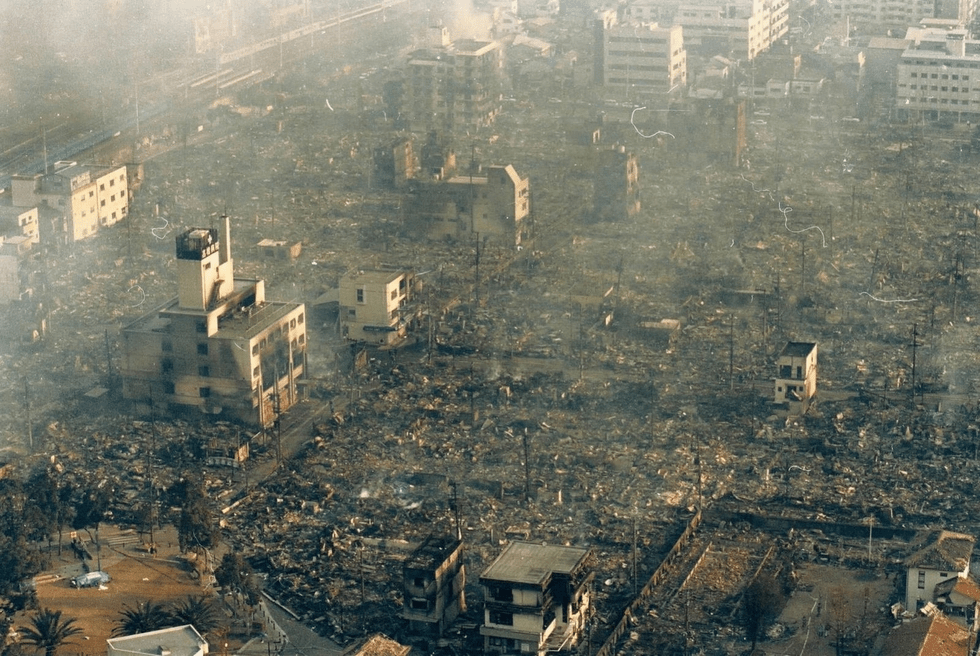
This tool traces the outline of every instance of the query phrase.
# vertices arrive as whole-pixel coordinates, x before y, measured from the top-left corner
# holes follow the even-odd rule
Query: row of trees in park
[[[20,584],[44,570],[48,563],[47,555],[53,551],[56,539],[58,554],[62,551],[65,535],[71,531],[97,531],[100,523],[111,520],[134,526],[140,533],[147,533],[166,522],[176,524],[181,551],[197,548],[213,548],[219,543],[220,535],[202,485],[185,477],[167,488],[149,490],[132,506],[117,497],[118,486],[109,478],[97,479],[63,475],[51,467],[36,469],[26,480],[11,478],[0,479],[0,598],[12,599],[17,607],[22,607]],[[159,509],[180,508],[179,516],[168,516]]]

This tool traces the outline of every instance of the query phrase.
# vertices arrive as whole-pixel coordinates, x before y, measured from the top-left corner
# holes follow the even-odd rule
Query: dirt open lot
[[[103,588],[74,589],[70,585],[71,577],[81,572],[79,561],[71,559],[70,550],[65,549],[61,558],[52,558],[53,571],[62,576],[58,581],[38,585],[37,592],[39,606],[63,611],[65,616],[74,617],[84,633],[75,637],[72,643],[58,651],[61,656],[69,656],[73,654],[101,655],[106,653],[106,641],[115,627],[118,616],[124,606],[134,607],[138,602],[148,600],[161,604],[201,594],[202,589],[198,581],[192,578],[190,571],[169,554],[163,554],[154,559],[141,555],[136,545],[102,549],[103,569],[111,575],[111,581]],[[24,626],[29,620],[29,614],[21,614],[16,619],[15,626]]]
[[[836,627],[842,624],[852,628],[859,625],[867,597],[867,621],[878,626],[880,635],[885,633],[889,624],[886,612],[888,606],[896,600],[894,574],[888,577],[883,573],[810,563],[797,570],[800,575],[799,585],[777,622],[786,628],[786,634],[781,638],[759,644],[768,654],[799,654],[803,656],[835,656],[834,644]],[[847,599],[846,603],[834,606],[831,601],[834,597]]]

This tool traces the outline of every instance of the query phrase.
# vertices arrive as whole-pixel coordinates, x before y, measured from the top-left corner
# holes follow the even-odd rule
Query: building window
[[[105,186],[103,182],[101,185],[100,183],[100,191],[104,191],[105,190]]]
[[[349,308],[348,311],[348,319],[352,319],[356,318],[356,310],[353,308]]]
[[[103,207],[107,204],[106,203],[105,199],[101,199],[100,202],[100,206]]]
[[[198,373],[200,377],[209,377],[209,367],[205,365],[202,365],[198,367]]]
[[[114,179],[110,179],[110,187],[115,185],[115,181]]]
[[[359,287],[356,291],[356,299],[358,303],[363,303],[365,302],[364,297],[364,289]]]
[[[259,348],[258,344],[254,344],[252,347],[252,355],[257,355],[259,350]]]
[[[917,585],[918,589],[925,589],[925,579],[926,575],[925,571],[918,571],[918,576]]]
[[[197,346],[197,353],[200,355],[208,355],[208,343],[198,343]]]
[[[305,336],[304,334],[300,334],[298,340],[299,344],[301,345],[305,343]]]
[[[165,381],[163,384],[163,392],[166,394],[175,394],[175,386],[173,382]]]
[[[429,602],[425,599],[412,598],[411,603],[411,608],[414,610],[428,610],[429,606]]]
[[[290,321],[290,327],[291,329],[295,329],[297,324],[296,320],[295,318]]]
[[[209,398],[211,395],[211,391],[210,387],[201,387],[199,390],[199,398]]]
[[[301,313],[298,317],[298,322],[299,324],[303,324],[304,322],[304,314]]]
[[[508,626],[513,626],[513,613],[496,611],[489,611],[489,623]]]
[[[173,369],[173,360],[169,358],[161,358],[160,363],[161,373],[165,375],[172,373]]]
[[[173,349],[171,339],[164,339],[161,343],[161,350],[164,352],[172,352]]]
[[[491,598],[496,601],[507,602],[513,602],[513,589],[505,586],[496,586],[489,588],[489,591]]]
[[[195,327],[196,333],[207,333],[207,326],[206,321],[197,321]]]
[[[253,370],[253,377],[258,377],[260,373],[260,369],[257,365]]]

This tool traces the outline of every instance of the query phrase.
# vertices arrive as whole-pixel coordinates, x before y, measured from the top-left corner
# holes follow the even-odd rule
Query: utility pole
[[[475,283],[474,287],[475,297],[475,306],[479,308],[480,300],[480,256],[481,258],[479,232],[476,232],[475,272]]]
[[[733,367],[734,357],[734,342],[733,338],[734,330],[734,313],[730,317],[729,344],[729,388],[734,389]]]
[[[525,470],[525,500],[528,504],[530,501],[530,475],[529,452],[529,439],[526,426],[525,426],[523,437],[524,458]]]
[[[279,386],[279,376],[278,363],[276,363],[274,370],[275,377],[273,399],[274,425],[277,440],[276,449],[277,468],[282,468],[282,463],[281,424],[280,414],[281,408]]]
[[[458,496],[457,483],[454,478],[448,482],[452,490],[452,495],[450,501],[451,510],[453,511],[456,531],[456,536],[458,540],[462,540],[461,523],[461,515]]]
[[[914,408],[915,402],[916,378],[916,368],[917,346],[918,348],[917,339],[918,334],[917,329],[917,324],[913,324],[912,337],[912,358],[911,381],[911,401]]]
[[[806,237],[805,232],[801,239],[801,285],[800,290],[801,300],[805,295],[806,271],[806,257],[805,245]]]
[[[105,330],[105,343],[107,366],[107,387],[111,389],[112,385],[113,376],[110,352],[110,344],[109,339],[108,330]]]
[[[29,384],[26,375],[24,381],[25,399],[25,403],[27,426],[27,433],[30,452],[33,453],[34,447],[33,433],[30,396]]]
[[[877,267],[879,254],[879,250],[880,249],[876,248],[875,253],[873,264],[871,272],[871,276],[869,280],[868,291],[870,293],[874,291],[874,282],[877,271]]]
[[[638,573],[637,558],[637,520],[635,508],[632,519],[632,557],[633,591],[633,597],[636,598],[637,592]]]

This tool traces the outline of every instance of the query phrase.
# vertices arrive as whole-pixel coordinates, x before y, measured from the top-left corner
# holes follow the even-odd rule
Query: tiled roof
[[[968,656],[969,632],[939,612],[930,616],[918,617],[893,630],[887,637],[882,650],[882,656]]]

